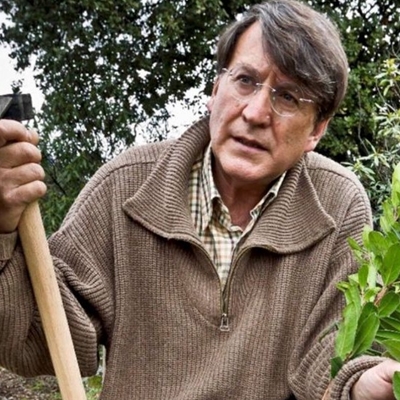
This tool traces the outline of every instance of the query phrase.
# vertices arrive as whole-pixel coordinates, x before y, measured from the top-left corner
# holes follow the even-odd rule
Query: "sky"
[[[33,69],[30,68],[21,73],[16,72],[14,68],[15,64],[9,55],[10,49],[7,47],[0,45],[0,95],[11,94],[12,92],[12,82],[18,80],[23,80],[22,91],[24,93],[31,93],[33,105],[36,110],[39,110],[43,102],[43,96],[35,84],[33,76]]]
[[[11,50],[7,45],[0,44],[0,95],[12,94],[12,85],[13,81],[21,80],[23,83],[22,88],[22,92],[31,94],[33,105],[36,110],[39,110],[43,102],[43,95],[37,87],[34,81],[33,74],[33,67],[19,73],[15,69],[15,63],[9,55]],[[4,13],[0,13],[0,23],[9,23],[7,17]]]

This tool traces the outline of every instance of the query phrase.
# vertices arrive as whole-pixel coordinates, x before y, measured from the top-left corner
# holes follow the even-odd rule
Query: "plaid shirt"
[[[222,286],[225,285],[231,265],[231,261],[234,254],[243,238],[251,231],[262,212],[275,198],[284,179],[285,173],[278,179],[268,192],[250,212],[251,220],[244,230],[238,226],[232,224],[228,208],[224,204],[214,182],[212,171],[211,156],[211,147],[209,146],[198,160],[193,165],[189,181],[189,204],[191,213],[195,228],[206,249],[209,253],[213,261],[221,281]]]

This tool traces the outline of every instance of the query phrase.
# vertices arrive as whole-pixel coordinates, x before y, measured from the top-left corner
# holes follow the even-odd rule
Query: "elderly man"
[[[313,152],[346,92],[348,64],[337,32],[329,19],[296,1],[274,0],[255,6],[221,35],[217,57],[217,76],[208,105],[209,115],[196,123],[177,140],[132,148],[99,170],[78,198],[60,229],[49,242],[82,373],[89,376],[97,371],[97,349],[101,343],[107,347],[107,369],[101,399],[246,400],[322,399],[328,385],[334,333],[324,336],[324,330],[340,317],[344,299],[334,285],[358,269],[347,243],[348,236],[359,240],[363,226],[371,221],[368,199],[358,180],[348,171],[332,161]],[[45,374],[53,372],[16,231],[24,205],[45,194],[36,134],[13,121],[0,122],[0,342],[0,364],[25,375]],[[399,364],[375,357],[361,357],[346,364],[332,384],[331,399],[373,400],[392,399],[391,377]]]

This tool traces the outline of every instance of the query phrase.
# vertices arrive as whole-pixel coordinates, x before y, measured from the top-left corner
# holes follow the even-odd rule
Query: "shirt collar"
[[[200,196],[201,222],[201,229],[204,230],[209,225],[214,211],[215,198],[220,204],[221,208],[224,207],[222,200],[214,181],[212,170],[212,159],[211,144],[209,144],[204,153],[202,168],[200,176]],[[286,175],[285,171],[274,183],[268,191],[254,208],[250,211],[251,219],[257,219],[264,209],[276,198]]]

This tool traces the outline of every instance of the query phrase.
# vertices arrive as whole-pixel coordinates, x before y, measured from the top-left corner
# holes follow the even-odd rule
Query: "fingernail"
[[[30,142],[32,141],[32,135],[29,129],[26,129],[26,131],[27,141]]]

